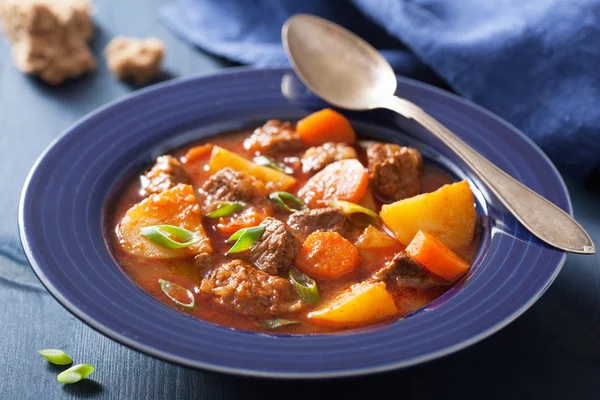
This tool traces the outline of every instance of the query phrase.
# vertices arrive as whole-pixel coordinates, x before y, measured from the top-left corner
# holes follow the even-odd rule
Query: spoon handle
[[[459,156],[477,175],[517,219],[533,234],[543,241],[555,247],[569,252],[587,254],[594,254],[596,249],[588,233],[570,216],[552,203],[519,182],[494,165],[474,150],[434,118],[413,103],[397,97],[393,97],[380,107],[389,109],[416,121],[431,132]]]

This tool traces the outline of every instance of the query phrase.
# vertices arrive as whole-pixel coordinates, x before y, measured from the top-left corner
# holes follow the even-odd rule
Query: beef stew
[[[296,123],[272,120],[254,130],[223,134],[160,156],[155,164],[129,182],[106,204],[105,217],[109,247],[116,261],[131,280],[152,296],[171,307],[202,320],[237,329],[283,333],[322,333],[355,328],[397,319],[429,303],[450,289],[468,269],[479,243],[473,196],[466,182],[455,182],[439,168],[424,162],[418,150],[391,144],[358,142],[350,124],[340,113],[327,109]]]

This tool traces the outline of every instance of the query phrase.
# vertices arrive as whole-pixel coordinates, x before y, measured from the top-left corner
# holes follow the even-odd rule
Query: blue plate
[[[148,354],[180,364],[222,372],[264,377],[313,378],[359,375],[409,366],[454,352],[489,336],[519,316],[541,296],[558,274],[566,255],[541,243],[520,226],[493,195],[474,178],[470,170],[426,131],[393,113],[381,111],[348,114],[361,133],[419,147],[428,159],[441,165],[458,178],[468,178],[475,193],[483,240],[472,271],[452,290],[423,309],[400,321],[339,334],[304,336],[279,336],[232,330],[198,320],[173,310],[150,297],[127,278],[110,256],[103,235],[103,209],[107,199],[123,180],[166,150],[223,131],[255,125],[268,118],[297,119],[324,105],[300,87],[289,69],[233,69],[217,75],[176,80],[144,90],[102,108],[77,123],[48,148],[33,167],[23,190],[19,211],[20,239],[33,270],[52,295],[68,310],[95,329],[120,342]],[[432,87],[398,77],[398,93],[421,106],[495,164],[566,211],[571,212],[567,189],[552,163],[530,140],[510,125],[480,107]]]

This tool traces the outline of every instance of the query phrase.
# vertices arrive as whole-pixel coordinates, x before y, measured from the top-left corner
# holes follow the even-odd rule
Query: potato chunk
[[[149,197],[129,209],[116,229],[122,248],[128,253],[139,257],[156,258],[171,258],[191,256],[203,253],[213,253],[211,243],[202,226],[200,206],[197,202],[192,185],[180,184],[163,192]],[[184,249],[169,249],[161,247],[140,235],[141,228],[160,224],[166,224],[178,226],[196,233],[200,237],[200,241]]]
[[[360,236],[355,244],[359,250],[374,251],[381,251],[382,249],[386,249],[397,246],[394,239],[372,225],[369,225],[363,232]]]
[[[434,192],[420,195],[383,206],[380,215],[386,226],[392,230],[398,241],[405,245],[410,243],[419,230],[425,231],[455,251],[459,251],[470,244],[474,236],[476,220],[476,214],[474,206],[474,197],[466,180],[449,185],[446,185]]]
[[[312,323],[331,326],[341,326],[348,327],[365,325],[384,320],[398,313],[399,311],[391,295],[386,289],[386,285],[384,282],[364,281],[353,285],[348,289],[340,293],[332,300],[320,308],[308,314],[307,317]]]
[[[264,182],[268,191],[275,191],[286,190],[295,184],[296,180],[291,176],[267,167],[257,165],[250,161],[236,154],[218,146],[214,146],[212,151],[211,158],[209,162],[209,168],[211,173],[215,173],[220,170],[228,167],[240,172],[244,172]]]

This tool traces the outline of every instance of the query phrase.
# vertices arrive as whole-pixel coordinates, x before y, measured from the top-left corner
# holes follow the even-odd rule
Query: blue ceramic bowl
[[[313,378],[359,375],[409,366],[454,352],[494,333],[520,315],[540,297],[558,274],[566,254],[546,246],[531,236],[458,159],[422,128],[390,112],[347,113],[360,133],[418,147],[431,162],[437,162],[458,178],[468,178],[475,193],[482,230],[482,244],[472,270],[456,287],[423,309],[400,321],[337,334],[300,336],[270,335],[233,330],[192,318],[161,304],[132,283],[110,256],[103,234],[103,211],[105,203],[120,182],[161,153],[191,141],[229,130],[255,125],[268,118],[297,119],[324,105],[304,90],[287,69],[233,69],[217,75],[176,80],[144,90],[113,103],[84,118],[48,147],[34,166],[23,189],[19,213],[20,237],[29,262],[42,283],[63,306],[89,325],[113,339],[148,354],[180,364],[222,372],[264,377]],[[546,156],[520,132],[489,112],[455,96],[408,79],[398,78],[398,93],[421,106],[495,164],[566,211],[571,211],[567,190],[560,176]]]

